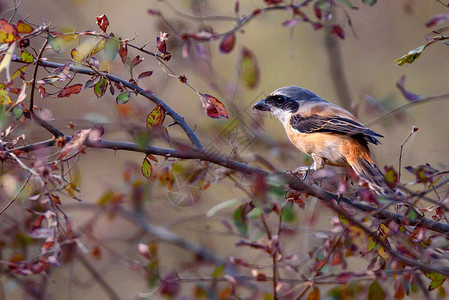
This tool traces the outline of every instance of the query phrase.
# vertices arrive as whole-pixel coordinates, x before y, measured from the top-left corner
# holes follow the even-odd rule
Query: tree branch
[[[157,105],[161,105],[164,109],[167,114],[171,116],[176,123],[181,126],[184,131],[196,149],[203,149],[202,145],[193,131],[181,116],[162,100],[153,94],[141,88],[137,85],[120,78],[113,75],[101,72],[97,72],[93,70],[76,66],[70,65],[70,71],[83,74],[90,75],[98,75],[98,73],[104,76],[111,81],[122,84],[123,85],[137,93],[145,97]],[[39,64],[42,66],[50,68],[57,68],[64,65],[62,64],[45,61],[41,61]],[[16,58],[12,60],[15,62],[24,63],[20,58]],[[51,129],[51,127],[47,126],[47,130]],[[41,119],[37,121],[44,121]],[[40,122],[39,124],[43,126]]]

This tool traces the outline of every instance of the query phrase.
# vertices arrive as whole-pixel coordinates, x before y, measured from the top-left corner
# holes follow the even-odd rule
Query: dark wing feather
[[[373,131],[356,121],[347,118],[334,116],[332,117],[325,117],[317,115],[312,115],[307,117],[303,117],[299,115],[293,115],[290,120],[290,124],[292,128],[302,133],[312,133],[316,132],[327,133],[334,133],[364,138],[368,142],[376,144],[381,143],[376,137],[383,137],[383,136]]]

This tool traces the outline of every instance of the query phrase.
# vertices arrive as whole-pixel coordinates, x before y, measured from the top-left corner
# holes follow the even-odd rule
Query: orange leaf
[[[308,300],[319,300],[320,298],[320,291],[318,287],[316,286],[314,286],[312,291],[308,294],[307,299]]]
[[[58,97],[60,98],[64,97],[68,97],[73,94],[77,94],[81,91],[82,85],[83,84],[77,84],[70,86],[66,87],[59,92]]]
[[[101,31],[102,29],[105,33],[109,25],[109,21],[105,14],[96,17],[97,22],[96,20],[97,25],[100,27]]]
[[[17,23],[17,31],[20,33],[25,33],[25,34],[33,32],[34,28],[21,20],[20,19]]]
[[[18,32],[15,26],[11,24],[7,21],[3,19],[0,19],[0,43],[11,43],[15,41],[19,38],[18,33]]]
[[[202,103],[203,107],[206,111],[207,115],[212,118],[228,118],[227,112],[225,106],[216,98],[210,95],[200,93]]]

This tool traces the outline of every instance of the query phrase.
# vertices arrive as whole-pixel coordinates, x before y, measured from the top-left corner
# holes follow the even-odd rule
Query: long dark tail
[[[350,163],[351,167],[355,172],[363,181],[367,182],[370,187],[375,193],[380,194],[391,194],[395,193],[387,184],[385,180],[383,172],[373,163],[364,158],[360,157],[354,162]]]

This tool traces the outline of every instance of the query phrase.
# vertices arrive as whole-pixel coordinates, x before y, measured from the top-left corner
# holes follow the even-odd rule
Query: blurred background
[[[299,85],[315,92],[322,97],[356,112],[360,120],[385,137],[381,144],[372,149],[379,166],[398,166],[400,147],[415,125],[419,130],[404,147],[403,166],[429,163],[436,168],[444,169],[449,163],[447,154],[449,142],[447,131],[448,98],[417,105],[380,121],[374,121],[381,115],[408,102],[395,86],[402,75],[406,75],[405,88],[416,94],[426,96],[448,93],[449,61],[444,60],[449,50],[442,44],[431,45],[414,63],[398,67],[394,60],[425,43],[425,37],[432,31],[424,25],[436,13],[447,13],[447,8],[435,1],[402,0],[382,1],[372,6],[353,0],[357,10],[352,10],[342,4],[336,12],[338,21],[345,33],[344,41],[333,35],[330,40],[325,29],[315,30],[309,24],[301,23],[291,28],[281,24],[292,17],[289,11],[274,11],[256,17],[238,32],[235,49],[226,54],[219,52],[219,40],[201,44],[200,50],[192,44],[187,56],[180,38],[182,32],[195,33],[207,28],[219,33],[226,32],[236,25],[233,19],[203,18],[199,16],[220,16],[235,17],[233,1],[193,0],[189,1],[43,0],[22,0],[14,19],[24,18],[36,25],[49,24],[59,30],[97,30],[96,17],[105,13],[110,23],[108,31],[141,46],[148,42],[147,50],[156,51],[156,38],[161,31],[170,33],[168,49],[173,55],[167,65],[178,75],[185,74],[189,84],[202,93],[214,95],[228,108],[229,119],[212,120],[205,115],[196,92],[165,73],[157,62],[149,56],[137,67],[139,71],[153,70],[152,76],[139,82],[140,86],[152,91],[184,117],[189,125],[194,128],[205,145],[210,141],[228,156],[234,146],[241,149],[237,152],[245,161],[253,161],[256,152],[281,169],[293,169],[308,162],[306,157],[291,147],[279,122],[272,118],[253,113],[251,108],[254,103],[277,88],[289,85]],[[149,185],[149,200],[145,203],[151,223],[165,227],[184,237],[204,245],[218,256],[226,257],[231,255],[254,258],[254,252],[245,253],[235,245],[239,237],[223,233],[222,218],[229,218],[235,206],[222,210],[211,218],[204,216],[215,205],[227,200],[248,197],[229,180],[201,192],[179,177],[172,192],[157,188],[158,182]],[[80,208],[74,200],[67,197],[62,204],[77,229],[95,220],[94,239],[88,235],[82,238],[88,251],[101,244],[101,257],[85,256],[122,299],[133,299],[143,292],[143,299],[160,297],[139,272],[130,267],[129,260],[139,259],[136,244],[153,240],[123,220],[100,215],[93,218],[90,208]],[[114,97],[106,95],[98,100],[90,90],[67,98],[37,99],[37,104],[51,113],[57,126],[64,128],[71,121],[75,129],[66,129],[66,134],[100,123],[105,127],[107,139],[134,140],[132,132],[145,125],[145,117],[155,106],[141,97],[133,96],[128,106],[136,113],[124,118],[117,109]],[[144,155],[127,152],[90,149],[78,159],[77,166],[81,173],[80,198],[85,203],[96,203],[106,190],[121,187],[125,170],[138,169]],[[49,299],[107,299],[104,289],[81,264],[71,263],[52,270],[48,284]],[[301,240],[310,239],[306,244],[292,241],[283,250],[304,256],[312,246],[320,243],[320,239],[312,236],[313,230],[328,229],[330,212],[322,211],[311,231],[306,216],[315,211],[319,203],[310,200],[305,211],[300,211],[292,226],[303,229]],[[257,60],[260,76],[258,84],[252,89],[239,80],[241,49],[248,48]],[[161,270],[165,272],[177,269],[183,261],[188,261],[189,253],[171,245],[160,243],[159,248]],[[331,74],[336,66],[344,76],[349,99],[341,99],[341,84],[336,86]],[[5,285],[6,299],[26,299],[18,286],[10,281]],[[240,15],[247,14],[266,5],[261,1],[240,1]],[[113,75],[128,79],[129,75],[117,57],[108,68]],[[45,52],[48,59],[65,64],[69,57],[70,47],[59,54]],[[172,139],[185,139],[182,131],[177,126],[168,128]],[[13,1],[2,0],[4,15],[9,16]],[[31,139],[39,140],[44,133],[39,129],[33,129]],[[148,13],[149,9],[161,11],[163,18]],[[167,141],[157,140],[156,145],[168,147]],[[312,19],[314,11],[309,7],[304,10]],[[402,181],[412,180],[413,176],[404,173]],[[350,17],[353,27],[349,27],[344,9]],[[85,82],[88,78],[77,75],[78,82]],[[186,292],[191,297],[191,286],[185,284]],[[267,151],[266,144],[279,145]],[[259,126],[263,116],[263,128],[255,126],[256,120]],[[276,226],[275,220],[269,220],[271,225]],[[130,53],[143,55],[131,49]]]

